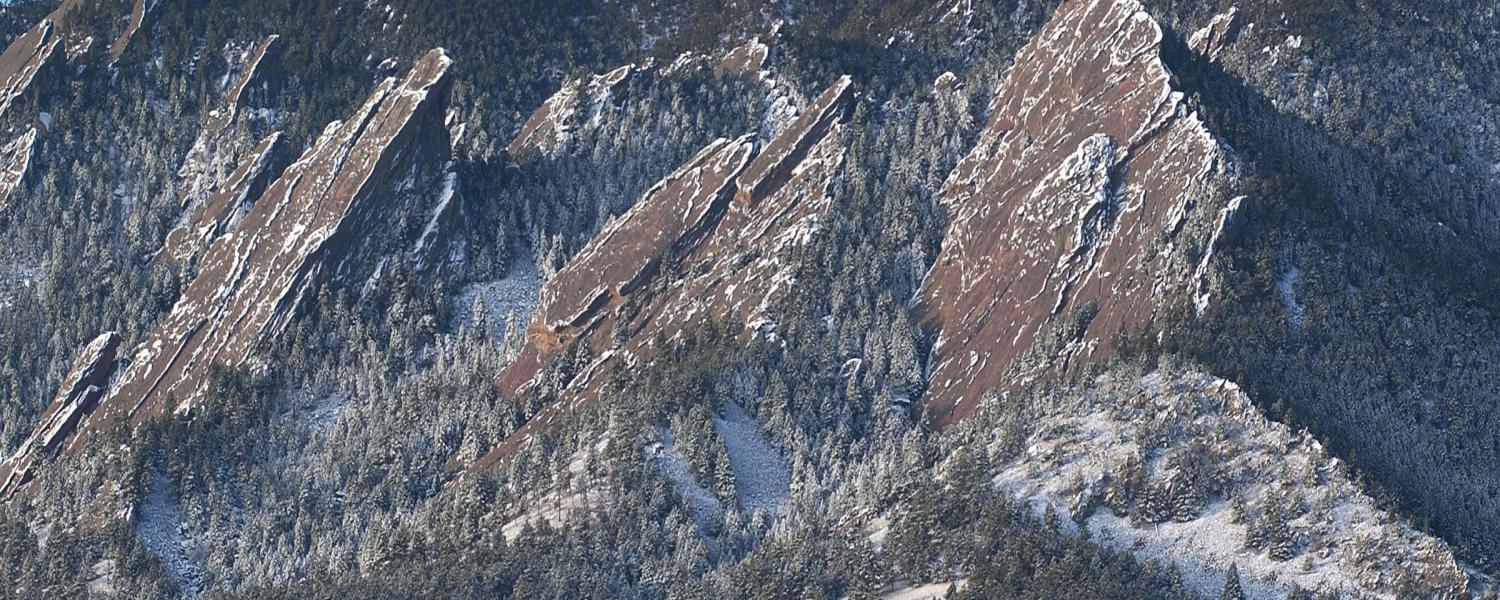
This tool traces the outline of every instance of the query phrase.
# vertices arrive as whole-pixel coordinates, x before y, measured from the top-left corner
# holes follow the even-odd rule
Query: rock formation
[[[423,55],[403,81],[387,78],[349,120],[331,124],[313,146],[264,191],[234,231],[216,239],[206,251],[196,277],[186,287],[174,308],[130,357],[131,363],[88,423],[94,430],[125,419],[133,424],[167,411],[188,411],[205,390],[212,367],[242,366],[261,341],[277,335],[285,328],[301,297],[322,270],[335,267],[347,251],[360,247],[364,224],[375,207],[388,211],[402,207],[392,191],[402,187],[394,176],[406,172],[420,145],[433,130],[446,137],[441,121],[450,83],[450,59],[440,48]],[[215,201],[204,206],[234,204]]]
[[[7,500],[23,485],[29,481],[37,461],[58,451],[64,441],[76,431],[80,424],[94,408],[103,394],[103,389],[115,368],[115,359],[120,337],[113,331],[94,338],[78,355],[71,370],[62,380],[59,390],[34,431],[9,458],[0,463],[0,501]]]
[[[1228,197],[1220,187],[1234,169],[1231,159],[1171,85],[1171,76],[1161,59],[1162,28],[1134,2],[1065,2],[1051,22],[1022,50],[996,96],[989,121],[975,149],[955,168],[942,195],[952,220],[940,254],[923,284],[919,311],[927,328],[940,334],[935,346],[936,363],[927,395],[930,416],[945,424],[972,412],[983,393],[1016,384],[1026,377],[1017,361],[1073,318],[1083,329],[1063,340],[1048,361],[1098,358],[1107,352],[1112,334],[1140,330],[1168,304],[1187,298],[1212,225]]]
[[[559,398],[479,462],[487,465],[508,456],[563,412],[595,394],[603,379],[594,377],[615,363],[648,364],[657,351],[656,338],[672,341],[709,319],[733,318],[747,324],[746,338],[767,322],[762,312],[769,302],[795,285],[785,256],[809,240],[828,206],[827,189],[845,154],[837,132],[854,94],[851,80],[844,76],[818,97],[784,133],[761,149],[750,138],[715,141],[647,192],[632,209],[614,221],[543,287],[537,317],[518,356],[502,372],[497,382],[503,395],[516,399],[533,392],[543,363],[574,343],[589,343],[597,357],[569,382]]]

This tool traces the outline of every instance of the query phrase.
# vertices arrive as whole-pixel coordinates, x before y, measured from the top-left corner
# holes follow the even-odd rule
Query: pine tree
[[[1218,600],[1245,600],[1245,596],[1240,581],[1237,564],[1231,564],[1225,583]]]
[[[1177,522],[1188,522],[1197,518],[1203,506],[1203,498],[1197,487],[1190,482],[1179,484],[1174,484],[1172,519]]]
[[[1261,523],[1261,527],[1269,556],[1274,560],[1281,561],[1288,560],[1296,555],[1295,543],[1288,522],[1288,517],[1279,498],[1273,495],[1268,497]]]

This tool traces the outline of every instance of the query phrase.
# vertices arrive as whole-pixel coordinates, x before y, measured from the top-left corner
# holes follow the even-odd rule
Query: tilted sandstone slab
[[[169,232],[162,249],[162,257],[181,262],[190,262],[215,239],[232,229],[249,210],[252,200],[260,195],[276,174],[272,157],[282,136],[278,131],[264,138],[233,172],[219,182],[205,199],[197,204],[183,222]]]
[[[844,76],[817,98],[781,136],[758,150],[751,135],[735,140],[718,139],[646,193],[633,208],[614,221],[544,286],[536,319],[519,354],[502,372],[496,382],[502,394],[517,400],[535,392],[542,365],[574,343],[587,343],[594,351],[592,361],[566,383],[556,399],[496,449],[477,461],[480,468],[506,459],[559,417],[598,394],[605,372],[615,364],[647,366],[661,350],[656,340],[673,341],[712,320],[735,319],[747,324],[744,337],[754,335],[769,303],[795,286],[789,254],[810,241],[829,205],[829,186],[842,165],[844,150],[838,130],[854,94],[850,78]]]
[[[1027,376],[1018,360],[1076,315],[1083,330],[1042,359],[1063,368],[1105,354],[1114,333],[1141,329],[1166,306],[1199,291],[1194,276],[1221,206],[1228,200],[1222,186],[1234,169],[1230,157],[1172,87],[1170,73],[1161,60],[1162,28],[1134,1],[1069,1],[1017,56],[997,95],[988,123],[975,149],[955,168],[942,195],[952,220],[940,254],[923,284],[918,310],[927,329],[940,333],[935,348],[936,363],[927,393],[928,413],[941,425],[971,413],[984,393],[1014,385]]]
[[[212,367],[242,366],[260,342],[284,330],[297,303],[317,274],[358,242],[371,211],[400,208],[386,196],[400,184],[393,179],[416,152],[424,130],[442,129],[442,117],[450,82],[451,59],[440,48],[423,55],[404,80],[386,79],[349,120],[331,124],[317,141],[268,188],[232,232],[215,239],[205,254],[196,277],[188,284],[174,308],[132,354],[131,363],[87,424],[95,430],[126,419],[133,424],[167,411],[186,411],[204,394]],[[86,436],[76,436],[71,447]]]
[[[11,194],[22,186],[26,174],[29,169],[37,138],[38,130],[34,127],[30,127],[22,134],[0,148],[0,164],[5,168],[0,173],[0,209],[4,208]]]
[[[18,489],[29,481],[38,458],[57,452],[64,440],[74,432],[103,394],[103,389],[114,370],[116,353],[121,338],[114,332],[108,332],[97,337],[79,353],[70,372],[62,379],[58,393],[49,405],[37,427],[9,458],[0,463],[0,501],[9,499]]]
[[[246,106],[247,92],[251,90],[266,91],[259,96],[274,94],[283,80],[278,52],[279,36],[270,35],[245,51],[238,59],[240,66],[236,77],[225,91],[220,106],[209,112],[178,173],[184,185],[182,200],[184,207],[190,209],[202,202],[213,192],[222,188],[226,176],[240,160],[245,145],[236,131],[236,123],[243,112],[255,106]],[[251,110],[250,135],[263,137],[268,129],[274,126],[274,119],[254,118],[258,111]]]

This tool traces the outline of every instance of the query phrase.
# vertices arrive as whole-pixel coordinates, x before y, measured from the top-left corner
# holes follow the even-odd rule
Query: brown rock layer
[[[69,374],[63,378],[59,391],[47,409],[35,430],[8,459],[0,463],[0,501],[7,500],[22,486],[30,480],[33,468],[39,458],[56,452],[66,438],[72,434],[95,407],[112,372],[120,339],[116,333],[109,332],[97,337],[80,352]]]
[[[927,328],[941,333],[935,346],[936,363],[927,394],[929,413],[939,425],[970,415],[985,392],[1022,383],[1029,375],[1016,359],[1034,349],[1079,308],[1097,308],[1097,313],[1044,361],[1067,366],[1106,355],[1112,334],[1142,329],[1168,303],[1190,297],[1195,287],[1193,274],[1226,195],[1217,187],[1232,168],[1223,149],[1183,104],[1160,57],[1163,29],[1133,0],[1066,2],[1046,26],[1018,55],[999,92],[978,146],[957,166],[942,195],[952,221],[939,256],[921,289],[919,311]]]
[[[588,343],[595,356],[538,415],[477,463],[481,468],[505,459],[558,417],[595,395],[602,384],[601,374],[614,364],[647,365],[659,351],[656,339],[674,340],[709,320],[733,318],[749,324],[744,336],[755,335],[769,302],[795,285],[786,257],[791,250],[808,242],[828,207],[828,188],[845,155],[837,131],[854,93],[848,76],[824,91],[782,135],[757,152],[751,136],[714,142],[646,193],[632,209],[613,222],[543,287],[536,320],[520,353],[500,374],[497,383],[503,395],[518,399],[535,392],[541,365],[574,343]]]

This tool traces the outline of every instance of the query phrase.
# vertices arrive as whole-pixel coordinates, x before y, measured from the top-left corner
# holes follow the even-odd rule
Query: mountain
[[[1500,564],[1500,436],[1496,432],[1495,201],[1500,194],[1500,86],[1496,7],[1480,3],[1110,0],[678,3],[628,2],[28,0],[0,6],[0,233],[0,568],[3,597],[1112,598],[1487,597]]]

